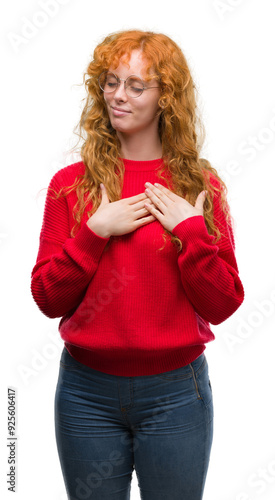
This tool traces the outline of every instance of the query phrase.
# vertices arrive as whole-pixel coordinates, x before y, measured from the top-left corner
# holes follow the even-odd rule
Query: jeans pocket
[[[190,366],[189,365],[182,367],[167,372],[163,372],[155,375],[153,376],[157,378],[168,382],[170,381],[174,381],[174,382],[182,380],[186,380],[192,378],[192,374],[190,370]]]
[[[165,372],[160,373],[154,376],[156,377],[163,380],[170,381],[174,381],[187,379],[191,379],[193,375],[193,371],[196,370],[200,370],[200,368],[204,363],[205,355],[201,354],[196,360],[189,364],[173,370]]]

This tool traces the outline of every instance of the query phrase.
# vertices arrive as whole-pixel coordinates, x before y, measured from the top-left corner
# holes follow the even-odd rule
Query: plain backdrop
[[[216,338],[206,349],[215,407],[214,438],[204,500],[270,500],[275,498],[274,393],[274,337],[275,297],[274,264],[275,247],[274,228],[274,140],[275,136],[274,5],[272,0],[187,0],[163,2],[147,1],[104,0],[100,2],[85,0],[16,0],[2,5],[1,20],[1,208],[0,231],[1,293],[1,347],[0,494],[3,499],[13,496],[7,489],[7,387],[15,387],[17,392],[17,498],[21,500],[66,500],[66,495],[55,443],[53,404],[62,346],[58,331],[59,320],[48,319],[39,311],[30,294],[30,274],[36,260],[46,189],[55,172],[80,158],[66,153],[78,138],[72,132],[79,119],[85,94],[81,81],[95,47],[107,34],[120,30],[134,28],[166,33],[179,44],[186,56],[199,91],[199,104],[206,129],[206,138],[202,155],[208,159],[226,182],[229,191],[228,198],[235,221],[236,253],[240,273],[246,292],[245,301],[238,311],[224,323],[213,328]],[[131,499],[140,499],[137,479],[134,471],[132,484]]]

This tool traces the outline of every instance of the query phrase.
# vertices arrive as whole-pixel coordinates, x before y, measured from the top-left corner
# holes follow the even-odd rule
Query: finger
[[[146,199],[146,203],[152,204],[153,202],[146,196],[144,200],[135,204],[135,208],[134,206],[133,208],[135,212],[141,209],[144,209],[144,202]]]
[[[127,201],[129,205],[135,204],[136,203],[145,199],[146,197],[145,193],[140,193],[140,194],[127,198]]]
[[[195,207],[203,213],[203,207],[206,196],[206,191],[202,191],[198,196],[195,203]]]
[[[158,183],[154,183],[154,187],[160,192],[164,194],[170,198],[171,200],[176,201],[176,200],[178,196],[170,190],[164,186]]]
[[[147,216],[142,218],[138,220],[139,224],[141,222],[143,224],[147,224],[147,223],[155,221],[156,219],[153,215],[149,215]]]
[[[143,206],[143,207],[136,211],[135,213],[135,217],[138,218],[139,218],[149,213],[150,213],[147,208]]]
[[[149,203],[145,202],[145,208],[153,215],[159,220],[163,219],[164,217],[164,215],[153,205],[155,204],[150,205]]]
[[[101,204],[102,203],[104,204],[109,203],[109,199],[107,194],[106,189],[103,183],[100,184],[100,185],[102,196]]]
[[[162,211],[165,210],[166,206],[166,204],[160,199],[159,195],[156,194],[148,188],[146,188],[145,192],[150,199],[151,200],[152,200],[154,204],[158,209]]]

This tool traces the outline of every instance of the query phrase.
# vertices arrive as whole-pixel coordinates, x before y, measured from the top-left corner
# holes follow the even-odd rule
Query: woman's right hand
[[[112,236],[122,235],[130,233],[138,228],[156,220],[156,218],[152,215],[148,215],[149,211],[144,206],[144,200],[147,199],[147,203],[151,204],[152,203],[145,193],[141,193],[137,195],[110,203],[104,184],[103,186],[101,203],[95,213],[91,216],[87,222],[88,227],[96,234],[104,238],[108,238]]]

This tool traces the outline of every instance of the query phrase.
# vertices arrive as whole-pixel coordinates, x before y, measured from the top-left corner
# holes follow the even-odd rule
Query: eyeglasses
[[[125,80],[118,77],[113,73],[105,71],[98,77],[98,82],[101,89],[106,93],[111,93],[116,91],[119,86],[121,81],[123,81],[126,94],[130,97],[135,98],[139,97],[143,92],[145,90],[153,89],[158,87],[145,87],[144,83],[138,76],[132,75]]]

